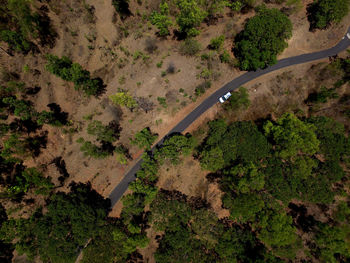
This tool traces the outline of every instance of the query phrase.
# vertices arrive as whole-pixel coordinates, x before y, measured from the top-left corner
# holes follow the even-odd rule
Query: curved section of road
[[[279,60],[276,64],[261,70],[248,72],[238,77],[225,85],[211,95],[181,121],[164,137],[152,148],[152,150],[163,143],[165,137],[174,133],[181,133],[194,121],[207,110],[215,104],[218,103],[218,98],[228,92],[236,89],[246,83],[263,75],[286,67],[318,60],[337,55],[339,53],[347,49],[350,45],[350,28],[349,26],[347,33],[337,45],[329,49],[321,51],[292,57]],[[139,159],[133,167],[127,172],[122,180],[111,193],[109,197],[111,200],[112,207],[116,204],[128,188],[129,183],[136,179],[135,174],[141,167],[142,159]]]

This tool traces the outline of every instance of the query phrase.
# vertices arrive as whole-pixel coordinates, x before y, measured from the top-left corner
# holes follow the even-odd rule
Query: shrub
[[[201,47],[200,43],[197,41],[191,38],[188,38],[181,44],[180,48],[180,52],[182,55],[193,56],[197,54],[200,51]]]
[[[128,92],[120,91],[113,95],[109,96],[109,99],[116,105],[124,106],[132,110],[138,106],[136,101],[135,100]]]
[[[163,108],[167,108],[166,98],[164,97],[157,97],[157,99],[159,103]]]
[[[209,47],[210,49],[219,50],[220,50],[224,42],[225,38],[225,36],[223,35],[221,35],[215,38],[211,39]]]

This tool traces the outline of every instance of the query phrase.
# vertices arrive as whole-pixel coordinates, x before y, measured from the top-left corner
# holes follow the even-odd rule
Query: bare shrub
[[[175,73],[175,68],[176,70],[175,66],[173,62],[170,62],[168,66],[166,72],[167,70],[167,73],[171,74]]]
[[[158,46],[156,44],[156,39],[151,38],[147,38],[145,41],[145,51],[151,54],[156,50],[157,50]]]

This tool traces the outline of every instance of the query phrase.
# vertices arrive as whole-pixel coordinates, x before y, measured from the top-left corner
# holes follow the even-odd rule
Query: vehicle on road
[[[347,33],[346,35],[349,40],[350,38],[350,33]]]
[[[229,97],[231,97],[232,94],[229,92],[226,93],[226,94],[219,98],[220,103],[224,103]]]

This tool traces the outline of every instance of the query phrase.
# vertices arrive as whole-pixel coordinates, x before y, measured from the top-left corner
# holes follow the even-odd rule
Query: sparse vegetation
[[[201,47],[200,43],[197,41],[191,38],[187,38],[181,45],[180,48],[180,52],[182,55],[193,56],[195,55],[200,51]]]

